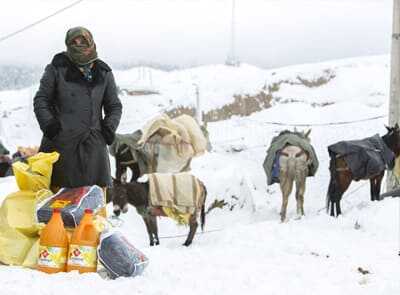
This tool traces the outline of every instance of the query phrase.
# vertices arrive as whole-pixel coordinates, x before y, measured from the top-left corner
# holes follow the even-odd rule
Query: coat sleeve
[[[101,123],[101,127],[103,135],[105,140],[108,145],[112,144],[115,138],[115,133],[117,130],[122,113],[122,106],[121,102],[118,97],[117,85],[116,85],[113,73],[109,71],[108,77],[107,84],[106,88],[104,92],[103,104],[104,110],[104,118]]]
[[[39,89],[36,94],[33,100],[35,114],[41,129],[45,133],[49,126],[53,124],[57,120],[54,114],[54,106],[56,83],[56,75],[54,67],[52,65],[48,65],[40,81]]]
[[[109,72],[108,77],[107,85],[105,91],[103,101],[104,112],[105,116],[102,123],[102,127],[106,129],[109,133],[115,134],[121,118],[122,112],[122,105],[118,97],[118,93],[117,88],[114,77],[112,72]]]

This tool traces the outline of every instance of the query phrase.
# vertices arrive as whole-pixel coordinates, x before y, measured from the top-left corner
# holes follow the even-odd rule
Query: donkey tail
[[[296,178],[297,164],[297,158],[291,155],[288,159],[287,164],[287,172],[288,176],[292,179],[294,179]]]

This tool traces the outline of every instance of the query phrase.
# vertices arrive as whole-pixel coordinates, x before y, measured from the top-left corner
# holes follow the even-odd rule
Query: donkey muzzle
[[[113,210],[114,215],[118,217],[121,213],[121,209],[119,205],[115,205],[114,203]]]

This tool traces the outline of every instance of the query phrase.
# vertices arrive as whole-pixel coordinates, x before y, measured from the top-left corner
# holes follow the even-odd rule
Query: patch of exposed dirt
[[[269,85],[265,85],[260,92],[254,95],[234,95],[234,101],[219,108],[214,109],[207,112],[203,113],[203,122],[214,122],[229,119],[234,116],[239,116],[244,117],[271,107],[272,99],[280,103],[302,102],[304,101],[293,99],[287,99],[283,100],[278,97],[274,97],[274,93],[278,92],[283,84],[294,85],[301,85],[310,88],[316,88],[327,84],[336,77],[335,73],[329,69],[323,70],[323,75],[314,79],[307,79],[297,76],[295,80],[280,80]],[[173,118],[183,114],[194,116],[195,115],[195,111],[194,107],[178,106],[166,112],[167,115]],[[323,103],[312,103],[312,107],[322,107],[334,104],[330,102]]]

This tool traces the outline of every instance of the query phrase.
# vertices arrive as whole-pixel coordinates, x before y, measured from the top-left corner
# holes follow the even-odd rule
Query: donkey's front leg
[[[151,221],[152,216],[148,214],[148,215],[142,217],[146,226],[147,231],[150,243],[150,246],[154,246],[154,240],[152,228]]]
[[[150,225],[153,236],[153,237],[155,244],[155,245],[159,245],[160,243],[158,235],[158,229],[157,220],[157,216],[150,215]]]
[[[375,178],[375,200],[380,201],[381,201],[380,196],[381,186],[382,180],[384,176],[385,171],[382,172],[382,173]]]
[[[192,242],[196,232],[198,226],[197,217],[197,211],[190,216],[189,223],[190,228],[188,236],[184,244],[183,245],[185,246],[189,246]]]

